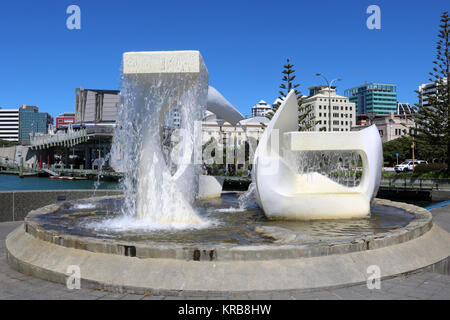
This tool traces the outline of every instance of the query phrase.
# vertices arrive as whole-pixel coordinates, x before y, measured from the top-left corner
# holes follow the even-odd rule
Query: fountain
[[[199,175],[199,123],[205,108],[234,125],[243,118],[218,91],[208,85],[208,71],[198,51],[173,51],[169,52],[130,52],[123,55],[122,106],[118,119],[111,161],[125,172],[124,195],[62,202],[30,212],[21,226],[10,234],[6,241],[8,263],[21,272],[52,281],[66,283],[69,266],[79,266],[82,286],[127,292],[181,295],[212,293],[221,294],[279,290],[307,290],[361,283],[367,280],[367,268],[372,265],[380,266],[384,278],[446,262],[450,252],[448,244],[450,235],[433,224],[431,215],[427,210],[412,205],[373,198],[376,193],[380,168],[379,139],[373,135],[374,128],[360,134],[308,133],[294,132],[296,106],[290,93],[275,115],[255,153],[253,174],[256,178],[249,191],[239,199],[235,194],[220,194],[221,184],[213,177]],[[310,162],[327,157],[326,152],[333,152],[329,159],[351,157],[354,150],[362,160],[364,171],[360,181],[348,173],[347,167],[333,181],[334,167],[317,168]],[[170,113],[174,108],[181,112],[180,127],[175,129],[170,126]]]

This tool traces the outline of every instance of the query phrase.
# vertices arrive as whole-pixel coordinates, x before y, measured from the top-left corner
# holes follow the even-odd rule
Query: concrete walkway
[[[450,300],[450,276],[429,272],[421,272],[382,281],[380,289],[369,290],[365,284],[336,289],[310,292],[283,292],[268,294],[250,294],[241,295],[231,294],[225,297],[210,296],[196,297],[181,297],[123,294],[89,289],[69,290],[64,285],[45,281],[22,274],[9,267],[6,261],[5,239],[10,232],[22,223],[20,222],[6,222],[0,224],[0,300],[8,299],[19,300],[40,300],[44,299],[59,300],[93,300],[97,299],[116,300],[166,300],[217,299],[221,300],[238,299],[277,299],[281,300],[296,299],[305,299],[309,300],[326,299],[340,300],[351,299],[369,300],[374,299],[418,299],[422,300],[429,299]],[[436,223],[442,228],[450,232],[450,206],[431,209]]]

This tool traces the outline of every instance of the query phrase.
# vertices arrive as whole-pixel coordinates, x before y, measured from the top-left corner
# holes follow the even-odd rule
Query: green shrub
[[[414,171],[415,174],[421,174],[431,172],[436,172],[445,171],[443,170],[447,167],[446,166],[445,164],[437,163],[433,163],[429,164],[419,164],[415,166]]]

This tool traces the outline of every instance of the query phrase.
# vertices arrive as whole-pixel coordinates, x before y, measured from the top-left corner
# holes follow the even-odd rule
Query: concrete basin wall
[[[90,189],[86,190],[55,190],[23,191],[4,191],[0,192],[0,222],[17,221],[23,221],[25,217],[30,211],[52,204],[60,202],[58,201],[74,200],[92,197],[94,196],[94,191],[95,190]],[[118,195],[123,192],[120,190],[97,190],[95,193],[96,197]]]

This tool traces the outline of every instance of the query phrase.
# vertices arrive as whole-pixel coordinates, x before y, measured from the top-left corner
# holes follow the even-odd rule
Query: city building
[[[13,141],[19,141],[19,109],[4,109],[0,108],[0,140]]]
[[[177,129],[180,128],[181,124],[181,114],[179,108],[173,108],[169,110],[168,115],[168,121],[167,125],[171,128],[173,129]]]
[[[344,95],[349,98],[350,102],[356,103],[357,114],[367,114],[371,113],[376,114],[385,114],[387,115],[392,112],[397,113],[397,90],[395,84],[373,83],[365,83],[364,85],[357,87],[345,90]]]
[[[50,114],[43,112],[39,112],[37,106],[22,105],[19,109],[19,141],[23,144],[29,144],[31,135],[40,134],[46,134],[48,130],[49,125],[53,125],[53,118]]]
[[[70,124],[74,124],[75,122],[75,113],[62,113],[56,117],[56,129],[58,129],[62,126],[66,126]]]
[[[410,104],[406,102],[407,103],[398,102],[397,105],[397,110],[396,114],[399,115],[406,115],[413,114],[416,112],[416,108],[414,106],[410,106]]]
[[[351,127],[355,125],[356,118],[355,117],[355,103],[349,101],[349,98],[338,95],[337,96],[335,87],[328,88],[328,86],[314,86],[309,88],[311,96],[303,97],[303,105],[309,108],[312,108],[316,124],[313,131],[318,131],[321,129],[326,131],[330,131],[330,111],[331,113],[331,131],[350,131]],[[331,100],[331,111],[329,110],[330,106],[330,98]]]
[[[402,136],[407,136],[411,134],[414,129],[415,124],[413,120],[411,115],[402,115],[396,114],[392,112],[388,115],[378,115],[371,120],[369,118],[367,115],[357,115],[358,121],[357,126],[352,127],[352,131],[358,131],[366,128],[372,124],[375,124],[380,134],[381,139],[383,143],[389,141],[396,139]]]
[[[271,110],[272,110],[271,106],[270,106],[263,100],[260,101],[252,107],[252,117],[263,117]]]
[[[228,143],[232,142],[239,149],[247,142],[255,152],[257,144],[262,136],[264,131],[270,120],[265,117],[257,117],[247,118],[240,121],[241,125],[236,127],[225,121],[217,118],[213,113],[206,111],[202,124],[202,143],[203,145],[214,140],[219,144],[222,140],[222,139]]]
[[[428,100],[428,95],[432,95],[436,93],[436,84],[433,82],[429,83],[426,83],[422,84],[418,87],[419,97],[419,105],[421,106],[429,107],[431,106]],[[447,84],[447,79],[443,77],[443,82]]]
[[[89,89],[77,88],[75,92],[75,122],[81,124],[95,124],[112,125],[115,123],[119,102],[119,90],[107,90]]]

